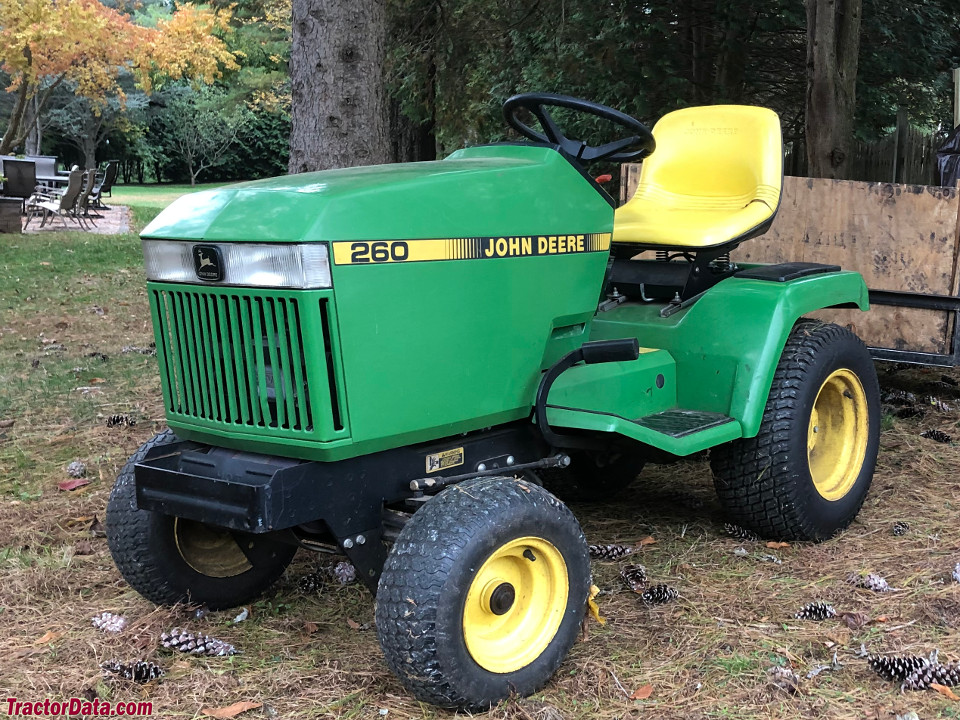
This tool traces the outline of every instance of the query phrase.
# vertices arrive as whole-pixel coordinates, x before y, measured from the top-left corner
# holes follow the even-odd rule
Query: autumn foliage
[[[198,8],[189,4],[182,6],[169,19],[160,21],[155,29],[137,26],[127,15],[103,5],[97,0],[0,0],[0,65],[12,79],[7,91],[17,93],[14,109],[0,145],[0,154],[7,153],[23,140],[23,119],[28,102],[36,95],[44,101],[54,87],[66,80],[74,84],[77,94],[97,101],[118,90],[118,79],[123,69],[132,72],[139,86],[147,91],[167,81],[186,78],[202,83],[211,84],[225,68],[237,68],[236,62],[219,35],[227,29],[229,13]]]

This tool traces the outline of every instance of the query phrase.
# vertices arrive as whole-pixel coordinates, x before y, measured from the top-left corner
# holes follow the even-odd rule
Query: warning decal
[[[439,453],[431,454],[426,456],[426,472],[430,473],[439,471],[464,464],[464,448],[460,447],[454,449],[446,450]]]

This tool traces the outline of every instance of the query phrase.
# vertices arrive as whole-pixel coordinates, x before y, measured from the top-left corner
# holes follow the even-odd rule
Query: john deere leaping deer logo
[[[198,278],[208,281],[219,281],[223,279],[223,263],[220,248],[208,245],[195,245],[193,248],[193,254],[196,274]]]

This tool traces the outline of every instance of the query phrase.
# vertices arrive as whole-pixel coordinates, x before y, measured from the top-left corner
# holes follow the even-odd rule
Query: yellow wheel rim
[[[552,543],[538,537],[524,537],[512,541],[496,549],[477,571],[467,593],[463,614],[463,633],[467,649],[476,663],[487,671],[495,673],[510,673],[527,666],[543,653],[556,635],[564,616],[569,592],[567,567],[562,555]]]
[[[816,489],[821,496],[829,501],[836,501],[842,498],[851,490],[860,474],[866,454],[869,435],[869,427],[867,401],[863,386],[855,373],[847,369],[835,370],[824,382],[817,395],[809,422],[807,448],[810,473]]]
[[[246,555],[242,551],[230,531],[211,527],[199,522],[175,518],[174,523],[174,536],[177,550],[184,561],[197,572],[210,577],[221,578],[232,577],[242,574],[253,567]]]

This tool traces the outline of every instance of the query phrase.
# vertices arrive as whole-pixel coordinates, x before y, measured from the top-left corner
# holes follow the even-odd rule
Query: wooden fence
[[[744,242],[732,255],[735,261],[770,263],[797,261],[833,264],[862,273],[870,289],[957,296],[960,249],[960,193],[957,188],[790,177],[785,177],[780,209],[770,230],[763,236]],[[847,310],[825,311],[819,315],[851,327],[871,346],[944,354],[950,352],[953,332],[953,313],[948,311],[876,305],[869,313]],[[624,200],[635,192],[638,165],[624,165],[621,182]]]
[[[906,111],[902,107],[897,116],[896,130],[885,138],[872,143],[854,142],[847,179],[874,182],[886,182],[906,184],[939,185],[940,181],[936,158],[936,153],[941,141],[934,135],[921,132],[910,125]],[[806,147],[801,139],[789,145],[785,155],[784,168],[786,175],[807,176]]]

